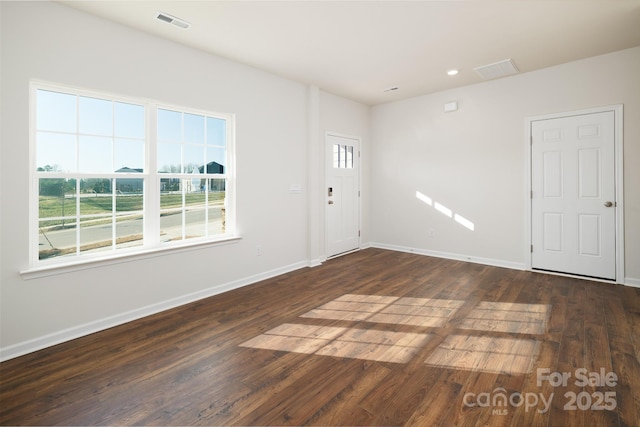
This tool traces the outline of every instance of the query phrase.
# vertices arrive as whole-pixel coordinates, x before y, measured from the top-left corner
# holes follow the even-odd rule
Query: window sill
[[[200,250],[204,248],[224,245],[238,242],[242,236],[230,236],[211,241],[203,241],[178,245],[173,245],[169,247],[159,248],[137,251],[134,253],[121,254],[103,258],[87,259],[80,261],[42,265],[31,267],[20,272],[23,279],[28,280],[89,269],[130,262],[189,251]]]

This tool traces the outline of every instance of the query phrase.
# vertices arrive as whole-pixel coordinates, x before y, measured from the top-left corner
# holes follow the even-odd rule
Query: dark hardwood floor
[[[5,362],[0,365],[0,425],[393,425],[640,426],[640,289],[374,249],[368,249],[331,260],[316,268],[303,269]]]

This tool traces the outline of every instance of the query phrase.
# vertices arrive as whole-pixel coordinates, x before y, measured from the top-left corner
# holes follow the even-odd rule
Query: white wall
[[[524,74],[374,107],[372,113],[373,155],[371,169],[373,194],[372,205],[372,240],[376,245],[454,257],[518,268],[525,268],[525,170],[526,166],[525,117],[624,103],[624,176],[626,281],[631,284],[640,285],[640,135],[640,47],[626,50]],[[473,232],[416,198],[416,190],[474,223]],[[460,110],[450,113],[443,113],[443,103],[457,100]]]
[[[153,37],[54,3],[2,2],[2,57],[1,224],[1,355],[7,357],[175,304],[306,265],[307,194],[290,194],[290,184],[306,184],[307,130],[306,124],[307,86],[245,66]],[[37,79],[133,97],[147,98],[198,109],[236,114],[237,180],[237,222],[242,241],[235,243],[25,281],[19,272],[28,267],[29,79]],[[255,245],[262,245],[262,256],[256,256]]]

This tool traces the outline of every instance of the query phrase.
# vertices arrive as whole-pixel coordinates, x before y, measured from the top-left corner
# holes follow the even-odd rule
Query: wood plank
[[[596,425],[619,425],[619,417],[617,409],[608,410],[612,405],[605,401],[605,397],[616,393],[616,388],[606,384],[605,377],[608,378],[608,374],[613,372],[610,344],[607,330],[605,310],[602,302],[603,296],[603,285],[589,284],[586,288],[586,309],[590,312],[585,317],[585,358],[584,373],[580,373],[581,377],[577,381],[585,382],[585,375],[590,381],[584,388],[586,395],[582,395],[577,404],[582,403],[589,407],[590,422]],[[587,403],[587,395],[590,396]]]
[[[555,371],[550,369],[548,374],[557,373],[561,375],[568,374],[567,381],[563,381],[552,389],[555,394],[549,413],[549,422],[554,425],[573,426],[584,426],[585,412],[566,408],[570,402],[566,396],[566,392],[577,396],[584,389],[575,384],[575,369],[583,368],[585,364],[584,347],[585,343],[584,334],[584,325],[586,294],[585,283],[576,280],[571,289],[567,304],[568,313],[558,353],[558,360]]]
[[[629,297],[623,293],[624,298],[616,297],[610,297],[603,300],[606,316],[606,323],[612,361],[612,370],[617,376],[618,380],[615,388],[617,409],[620,419],[620,426],[636,426],[640,425],[640,376],[640,361],[636,356],[633,342],[638,337],[638,329],[633,329],[633,324],[627,320],[631,314],[625,310],[624,303]]]
[[[371,425],[373,418],[371,413],[364,410],[359,403],[361,396],[365,395],[385,381],[388,376],[392,374],[392,369],[382,364],[376,363],[372,363],[365,375],[360,375],[358,379],[346,387],[343,391],[339,393],[312,417],[305,422],[305,424],[320,425],[343,425],[346,419],[351,425]]]

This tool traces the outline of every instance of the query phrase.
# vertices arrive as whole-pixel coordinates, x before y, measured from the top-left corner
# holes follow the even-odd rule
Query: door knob
[[[604,203],[605,208],[606,207],[610,207],[614,206],[614,203],[610,202],[612,201],[608,201]]]

